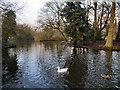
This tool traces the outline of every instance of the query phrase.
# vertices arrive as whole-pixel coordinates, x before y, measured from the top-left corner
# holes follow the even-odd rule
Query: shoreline
[[[101,50],[105,50],[116,51],[120,51],[120,41],[113,41],[113,46],[114,47],[110,48],[103,46],[105,45],[105,41],[101,40],[99,40],[95,42],[93,41],[83,42],[79,42],[78,45],[74,46],[71,42],[64,42],[66,41],[62,42],[61,41],[61,45],[70,46],[78,48],[83,48],[90,49]]]

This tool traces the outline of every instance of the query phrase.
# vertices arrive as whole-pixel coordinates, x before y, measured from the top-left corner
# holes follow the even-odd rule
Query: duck
[[[67,72],[68,68],[66,68],[60,69],[59,65],[58,67],[56,67],[58,73],[63,73]]]
[[[109,77],[109,75],[107,75],[101,74],[101,77],[108,79]]]
[[[91,62],[93,63],[94,61],[92,58]]]

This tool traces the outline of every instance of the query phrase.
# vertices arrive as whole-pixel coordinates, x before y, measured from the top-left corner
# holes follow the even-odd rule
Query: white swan
[[[59,70],[57,70],[58,73],[62,73],[67,72],[68,68],[66,68],[60,69],[59,65],[58,67],[55,68]]]

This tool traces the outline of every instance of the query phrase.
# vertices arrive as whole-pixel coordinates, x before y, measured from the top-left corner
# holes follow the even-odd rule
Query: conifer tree
[[[16,20],[15,22],[16,17],[15,12],[11,10],[10,10],[6,12],[3,16],[2,30],[2,41],[6,43],[7,43],[8,39],[8,37],[12,36],[11,35],[15,34]]]
[[[64,7],[62,11],[62,15],[65,19],[67,27],[66,25],[65,30],[65,32],[68,36],[73,38],[74,45],[76,46],[77,44],[78,39],[80,40],[84,40],[85,35],[87,34],[88,30],[90,30],[89,28],[88,17],[87,17],[85,8],[82,8],[82,3],[80,2],[67,2],[65,7]]]

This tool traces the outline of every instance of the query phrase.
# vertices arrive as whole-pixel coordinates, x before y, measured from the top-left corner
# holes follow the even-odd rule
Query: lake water
[[[3,70],[2,75],[2,81],[3,88],[120,88],[120,51],[110,51],[86,49],[80,48],[82,49],[74,49],[73,47],[65,46],[60,45],[60,42],[56,42],[55,41],[51,42],[30,42],[20,43],[22,42],[17,43],[17,47],[9,49],[3,50],[2,55],[2,63],[3,63],[2,68]],[[68,69],[67,73],[62,74],[58,74],[56,68],[58,65],[61,69],[67,67]],[[109,79],[102,78],[100,74],[107,74],[110,76]]]

